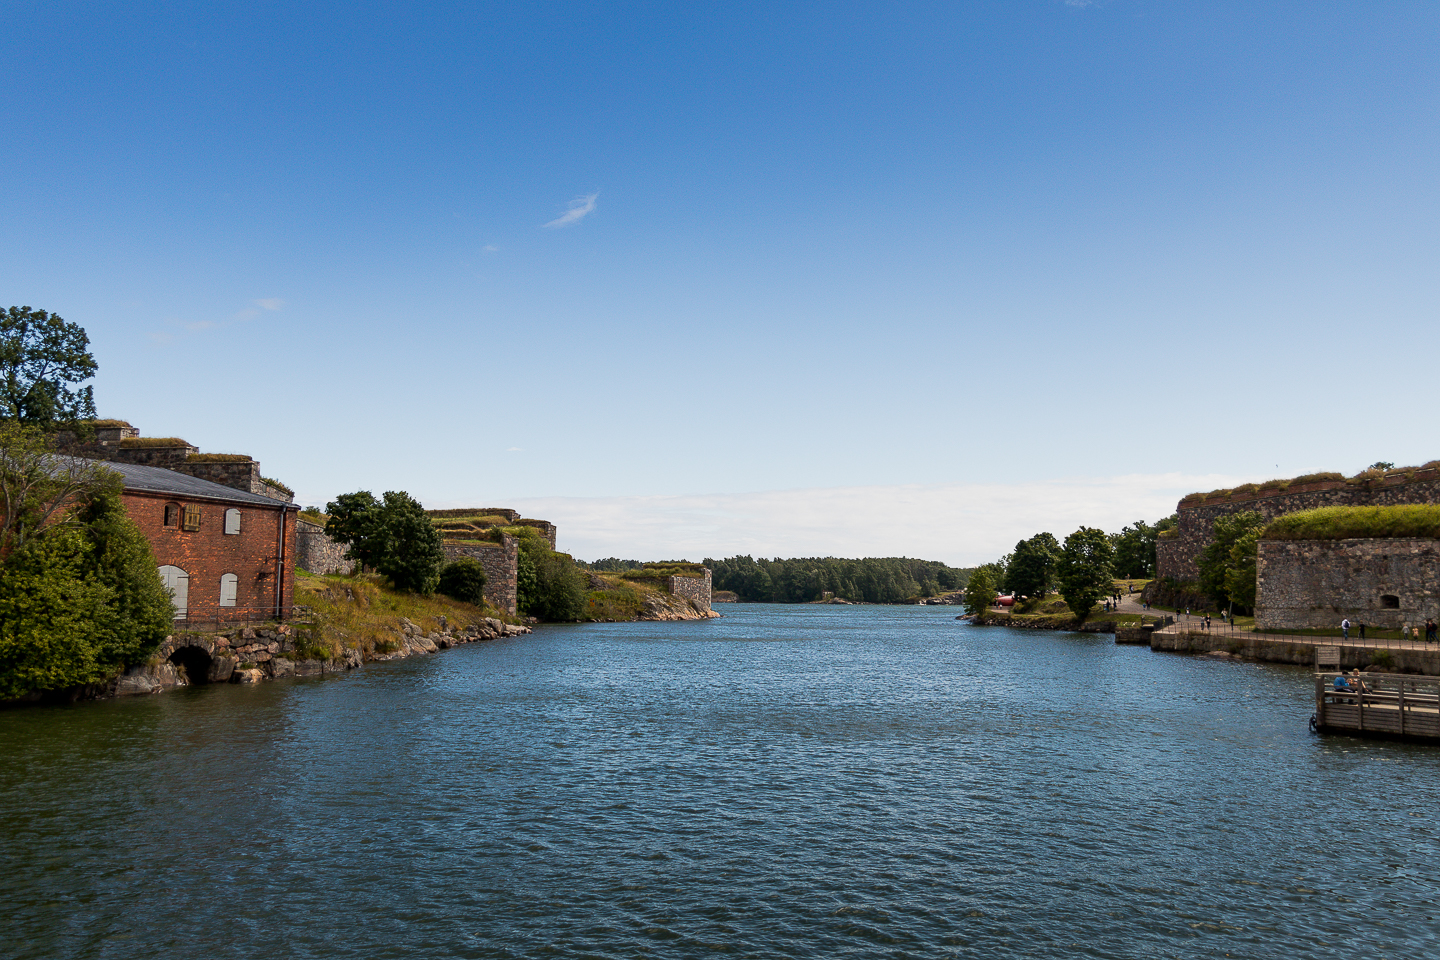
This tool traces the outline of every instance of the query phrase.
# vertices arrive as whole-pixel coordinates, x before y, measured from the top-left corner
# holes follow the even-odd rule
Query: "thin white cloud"
[[[243,323],[262,315],[262,311],[280,311],[284,305],[284,300],[277,298],[263,298],[251,301],[252,305],[244,307],[223,320],[209,320],[185,321],[174,318],[167,319],[166,323],[173,328],[177,328],[180,332],[177,336],[187,336],[225,327],[235,323]],[[176,339],[177,334],[169,331],[157,331],[148,334],[149,338],[157,344],[166,344]]]
[[[734,494],[577,498],[554,497],[510,499],[505,505],[558,524],[561,549],[587,560],[613,556],[645,560],[733,556],[911,556],[973,566],[1010,552],[1017,541],[1047,530],[1062,539],[1083,524],[1113,532],[1137,520],[1152,522],[1173,513],[1179,498],[1192,491],[1232,486],[1249,478],[1171,473],[1016,484],[947,484],[801,489]]]
[[[197,331],[201,331],[215,328],[221,325],[217,322],[212,320],[205,320],[201,321],[190,322],[185,324],[186,330]]]
[[[500,247],[493,245],[487,245],[482,248],[482,252],[487,253],[493,253],[498,251]]]
[[[284,300],[277,298],[265,298],[255,300],[254,303],[261,308],[268,311],[278,311],[284,306]]]
[[[558,228],[568,226],[579,221],[592,212],[595,208],[598,192],[571,201],[569,209],[559,217],[545,224],[545,228]]]

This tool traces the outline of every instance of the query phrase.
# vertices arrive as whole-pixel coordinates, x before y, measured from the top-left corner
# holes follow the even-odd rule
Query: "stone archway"
[[[201,635],[182,635],[169,637],[161,646],[158,653],[172,664],[183,674],[190,685],[199,685],[209,683],[222,683],[231,680],[237,659],[226,650],[217,651],[214,639]]]
[[[187,645],[177,649],[168,658],[185,677],[189,685],[197,685],[209,683],[213,659],[202,647]]]

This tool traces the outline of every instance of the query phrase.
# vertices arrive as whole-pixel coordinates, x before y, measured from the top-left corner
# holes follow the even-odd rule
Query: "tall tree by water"
[[[1113,549],[1109,539],[1102,530],[1082,526],[1066,538],[1057,565],[1057,571],[1060,593],[1078,620],[1083,622],[1097,602],[1113,589]]]
[[[1004,587],[1018,595],[1040,597],[1046,594],[1054,580],[1060,545],[1054,536],[1046,531],[1018,542],[1006,568]]]
[[[88,336],[80,326],[43,310],[13,306],[0,315],[0,418],[46,428],[96,416],[92,387],[79,387],[80,383],[94,376],[98,367],[89,350]]]

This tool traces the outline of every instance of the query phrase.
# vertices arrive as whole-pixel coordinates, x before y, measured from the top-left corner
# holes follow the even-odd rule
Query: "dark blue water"
[[[201,688],[139,700],[0,712],[0,954],[12,957],[983,957],[1426,957],[1439,955],[1440,750],[1310,735],[1311,684],[1305,671],[1162,655],[1097,637],[966,627],[943,608],[727,606],[722,621],[549,627],[530,636],[362,670],[349,678]]]

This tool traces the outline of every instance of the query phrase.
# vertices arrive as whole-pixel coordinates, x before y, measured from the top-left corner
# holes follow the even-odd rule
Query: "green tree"
[[[11,549],[0,564],[0,699],[101,683],[150,654],[171,628],[174,611],[146,539],[123,509],[119,478],[107,470],[94,485],[77,496],[64,516],[26,539],[18,549]]]
[[[96,461],[52,455],[49,440],[33,425],[0,421],[0,522],[0,560],[21,549],[35,536],[58,534],[59,528],[77,523],[70,508],[89,498],[115,475]]]
[[[977,615],[982,614],[993,604],[996,594],[996,585],[992,572],[986,565],[979,568],[971,574],[964,592],[964,600],[967,613]]]
[[[1154,576],[1156,560],[1156,544],[1158,537],[1158,528],[1143,521],[1137,521],[1132,525],[1127,525],[1117,534],[1111,535],[1111,542],[1114,549],[1114,570],[1117,577],[1136,579]]]
[[[1251,531],[1263,528],[1265,521],[1258,511],[1242,511],[1217,518],[1212,525],[1212,537],[1197,561],[1200,589],[1220,606],[1232,599],[1227,583],[1227,575],[1231,569],[1231,553],[1236,544]],[[1254,570],[1252,560],[1250,568],[1252,578]]]
[[[89,350],[88,337],[82,327],[42,310],[13,306],[0,315],[0,419],[36,425],[45,428],[96,416],[92,387],[78,388],[78,384],[94,376],[98,366]]]
[[[1109,538],[1099,529],[1082,526],[1066,538],[1061,550],[1057,565],[1057,578],[1061,595],[1079,622],[1083,622],[1097,602],[1113,590],[1113,550]]]
[[[1017,543],[1005,572],[1004,588],[1020,595],[1031,597],[1042,597],[1047,593],[1054,579],[1060,545],[1052,534],[1044,532]]]
[[[477,559],[463,556],[441,566],[438,591],[443,594],[459,601],[479,605],[483,602],[487,578],[483,564]]]
[[[1243,612],[1254,612],[1257,596],[1257,565],[1258,543],[1264,527],[1255,527],[1242,534],[1235,542],[1230,550],[1228,567],[1225,573],[1225,590],[1230,601]]]
[[[396,588],[424,594],[431,594],[438,584],[440,566],[443,560],[442,536],[421,505],[405,492],[388,491],[379,502],[368,490],[342,495],[327,505],[326,534],[348,546],[350,558],[386,576]]]
[[[549,621],[564,622],[579,620],[585,612],[587,581],[584,574],[569,555],[553,551],[544,537],[530,528],[522,528],[518,535],[517,606],[521,613]]]

